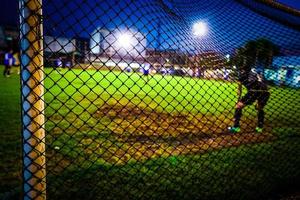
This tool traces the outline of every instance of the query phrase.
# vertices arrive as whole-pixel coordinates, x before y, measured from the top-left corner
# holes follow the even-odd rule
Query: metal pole
[[[45,121],[44,116],[44,101],[43,97],[44,93],[43,74],[43,56],[42,5],[42,0],[19,0],[20,16],[20,28],[21,60],[21,67],[22,111],[23,161],[23,183],[24,199],[29,200],[29,199],[46,200],[46,173],[45,150],[45,132],[44,125]]]

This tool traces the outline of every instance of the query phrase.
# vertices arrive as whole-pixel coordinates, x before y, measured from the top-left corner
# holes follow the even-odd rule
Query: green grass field
[[[272,192],[299,175],[300,157],[299,139],[300,105],[300,90],[275,87],[271,88],[271,98],[266,108],[266,119],[267,133],[264,138],[251,141],[245,137],[260,138],[251,131],[255,125],[255,112],[254,105],[244,110],[243,131],[240,135],[229,138],[227,143],[223,145],[218,144],[226,131],[227,125],[231,124],[236,100],[236,84],[227,82],[155,75],[147,83],[144,77],[135,73],[127,73],[76,69],[56,71],[47,68],[45,82],[47,160],[49,197],[54,199],[69,198],[82,199],[121,198],[127,193],[129,199],[146,199],[150,197],[165,199],[189,199],[196,196],[205,199],[222,198],[233,192],[231,199],[239,199],[241,190],[243,199],[251,199],[255,193],[259,198],[264,193]],[[0,78],[1,105],[0,174],[0,197],[17,197],[20,191],[21,139],[19,77],[15,74],[8,78]],[[231,141],[239,142],[232,146]],[[62,183],[69,187],[61,188]],[[206,138],[214,138],[212,142]],[[178,127],[173,130],[171,125]]]

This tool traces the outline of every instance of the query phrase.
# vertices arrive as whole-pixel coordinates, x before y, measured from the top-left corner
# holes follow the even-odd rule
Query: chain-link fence
[[[147,1],[139,0],[110,1],[80,0],[69,1],[61,0],[21,0],[20,9],[23,151],[23,194],[25,199],[114,199],[250,199],[279,198],[280,191],[285,191],[299,183],[300,167],[299,113],[300,61],[299,12],[271,1],[197,0],[182,1],[160,0]]]

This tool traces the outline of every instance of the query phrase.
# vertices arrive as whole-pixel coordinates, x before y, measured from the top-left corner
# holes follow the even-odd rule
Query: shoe
[[[229,127],[228,130],[232,133],[237,133],[241,131],[240,127]]]
[[[255,131],[258,133],[262,133],[263,132],[263,128],[257,127],[256,126]]]

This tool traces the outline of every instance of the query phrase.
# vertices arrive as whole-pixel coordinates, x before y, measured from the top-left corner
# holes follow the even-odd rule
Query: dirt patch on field
[[[113,134],[118,135],[124,139],[141,139],[147,137],[168,138],[172,137],[176,138],[191,135],[211,136],[213,134],[219,134],[223,132],[230,120],[226,119],[222,120],[212,116],[200,116],[189,114],[158,112],[154,110],[147,109],[143,109],[133,105],[126,105],[126,106],[118,104],[113,105],[105,104],[95,112],[94,117],[99,118],[107,117],[111,123],[108,124],[107,128],[111,130]]]
[[[226,114],[216,116],[197,114],[166,113],[139,107],[134,105],[125,105],[115,104],[113,105],[105,104],[97,110],[93,117],[98,118],[107,118],[108,123],[106,127],[110,130],[110,134],[122,145],[116,148],[113,143],[110,147],[110,153],[103,158],[110,163],[126,163],[130,159],[139,160],[143,160],[155,157],[164,156],[169,156],[202,152],[213,149],[218,149],[226,147],[237,146],[244,144],[266,142],[276,138],[268,132],[258,134],[253,131],[256,124],[251,121],[243,121],[242,133],[234,134],[229,134],[226,128],[232,124],[232,120]],[[251,123],[254,125],[249,125]]]
[[[86,123],[82,121],[78,124],[78,128],[73,127],[64,121],[75,121],[78,117],[71,115],[58,120],[51,118],[54,122],[58,121],[56,126],[52,129],[49,141],[52,140],[52,150],[48,154],[52,163],[52,167],[57,168],[57,171],[76,163],[88,166],[95,163],[120,164],[125,164],[132,161],[144,161],[152,158],[165,157],[208,152],[206,151],[217,149],[255,143],[268,142],[276,139],[267,128],[264,133],[258,134],[254,132],[256,118],[243,118],[242,129],[241,133],[235,134],[228,133],[227,129],[232,123],[232,113],[226,112],[216,115],[205,115],[198,113],[175,113],[160,112],[148,108],[144,108],[131,104],[124,105],[118,104],[104,104],[95,111]],[[60,124],[67,124],[67,128],[60,127]]]
[[[209,114],[205,115],[192,113],[184,113],[184,114],[176,112],[172,113],[162,112],[145,108],[141,108],[134,105],[124,105],[116,104],[112,105],[106,104],[97,110],[93,117],[98,118],[107,118],[109,122],[107,127],[112,133],[125,141],[136,140],[142,141],[150,139],[174,140],[181,140],[192,137],[195,138],[209,138],[226,134],[227,132],[227,128],[233,124],[232,117],[227,111],[217,116]],[[249,119],[249,118],[241,122],[243,133],[252,133],[255,126],[255,119]]]

